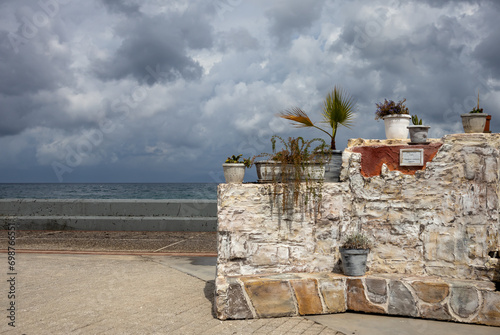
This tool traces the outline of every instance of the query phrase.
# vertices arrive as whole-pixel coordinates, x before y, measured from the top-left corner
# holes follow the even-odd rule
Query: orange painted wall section
[[[413,175],[417,171],[425,169],[425,164],[434,158],[442,144],[443,143],[432,143],[425,145],[407,145],[385,146],[361,146],[351,148],[352,152],[361,153],[361,174],[366,177],[373,177],[381,174],[382,165],[385,163],[389,170],[393,171],[397,170],[405,174]],[[419,149],[424,148],[424,166],[399,166],[399,159],[400,149]]]

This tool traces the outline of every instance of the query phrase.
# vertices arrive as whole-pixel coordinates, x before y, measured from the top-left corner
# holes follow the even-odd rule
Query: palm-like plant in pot
[[[404,139],[408,138],[408,131],[407,127],[409,124],[411,117],[409,114],[409,110],[405,104],[406,98],[396,103],[392,100],[385,99],[383,103],[376,103],[377,108],[375,120],[382,119],[384,120],[386,139]]]
[[[323,132],[329,136],[331,140],[330,150],[331,160],[327,167],[327,171],[325,177],[325,181],[338,181],[339,179],[342,158],[342,151],[336,150],[336,144],[335,140],[339,126],[344,126],[350,129],[353,124],[356,107],[356,102],[349,94],[339,87],[335,86],[333,90],[329,92],[325,99],[322,113],[323,119],[321,122],[326,124],[332,129],[328,131],[316,125],[304,111],[298,107],[293,107],[282,112],[278,115],[282,118],[292,121],[296,127],[306,127],[315,128]]]
[[[352,276],[363,276],[366,272],[366,265],[368,254],[372,245],[371,241],[369,239],[364,233],[357,232],[347,235],[340,249],[342,268],[345,275]]]

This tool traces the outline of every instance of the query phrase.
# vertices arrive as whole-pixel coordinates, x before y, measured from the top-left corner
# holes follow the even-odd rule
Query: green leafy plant
[[[296,127],[310,127],[315,128],[327,134],[331,139],[330,150],[336,150],[335,138],[337,133],[338,126],[341,125],[351,129],[353,123],[356,106],[355,100],[343,90],[339,87],[335,86],[333,90],[329,93],[325,99],[322,115],[324,120],[320,122],[330,125],[331,133],[324,129],[314,124],[307,114],[302,109],[295,107],[286,110],[280,113],[279,117],[289,120],[295,123]]]
[[[365,234],[358,232],[347,235],[342,244],[342,248],[347,249],[369,249],[373,246],[370,240]]]
[[[481,108],[479,108],[479,91],[478,93],[477,106],[473,108],[470,112],[471,113],[483,113],[483,109]]]
[[[406,99],[404,99],[396,103],[392,100],[389,100],[385,99],[384,103],[378,103],[376,104],[377,108],[375,120],[381,119],[386,116],[390,115],[405,114],[409,114],[409,109],[405,106]]]
[[[232,156],[227,158],[225,162],[226,163],[242,163],[244,164],[246,168],[250,168],[252,165],[252,159],[250,158],[245,159],[241,158],[242,156],[242,154],[238,155],[232,155]],[[242,161],[239,160],[242,159]]]
[[[412,124],[415,125],[422,125],[422,121],[423,123],[422,119],[419,119],[417,115],[412,115]]]

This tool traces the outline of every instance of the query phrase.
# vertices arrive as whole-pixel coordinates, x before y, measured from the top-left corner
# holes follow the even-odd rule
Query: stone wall
[[[410,147],[406,141],[368,140],[351,140],[343,155],[342,182],[314,185],[322,188],[322,198],[302,195],[298,202],[288,201],[288,207],[281,209],[282,193],[271,185],[255,184],[231,185],[219,184],[218,209],[219,252],[216,285],[216,309],[227,311],[229,283],[243,276],[268,276],[273,274],[333,272],[340,274],[338,247],[346,233],[361,229],[374,239],[375,247],[370,251],[368,276],[384,274],[396,274],[404,276],[437,277],[448,282],[459,279],[488,283],[500,280],[500,260],[492,255],[500,249],[499,198],[500,134],[454,134],[435,141],[424,150],[434,150],[434,154],[426,151],[426,165],[419,169],[401,168],[393,155],[377,155],[377,150],[390,146]],[[380,166],[380,174],[367,173],[363,153],[371,151],[371,157],[380,158],[372,163]],[[494,291],[493,309],[500,313],[500,299]],[[225,312],[220,312],[220,318],[232,317]]]

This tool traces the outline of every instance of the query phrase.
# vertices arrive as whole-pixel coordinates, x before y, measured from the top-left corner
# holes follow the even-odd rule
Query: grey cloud
[[[220,33],[218,37],[218,47],[220,51],[235,50],[239,52],[250,50],[255,50],[259,48],[259,43],[258,39],[251,35],[246,29],[242,28],[232,29],[229,31]]]
[[[266,15],[270,21],[270,34],[278,39],[278,44],[282,46],[288,45],[293,36],[302,33],[314,23],[320,17],[322,8],[325,0],[301,1],[302,0],[284,1],[282,0],[275,3],[274,7],[267,11]]]
[[[182,14],[175,13],[152,17],[143,16],[136,19],[129,19],[117,28],[117,35],[124,39],[120,46],[109,60],[95,60],[94,65],[94,72],[101,80],[118,80],[131,76],[141,83],[153,84],[158,81],[171,81],[181,77],[185,79],[195,79],[200,77],[202,73],[202,66],[187,54],[188,49],[201,49],[211,47],[212,43],[211,27],[204,16],[190,10]],[[155,69],[153,75],[151,69]]]
[[[114,0],[101,0],[110,11],[116,13],[123,13],[129,15],[138,13],[140,9],[140,6],[136,3],[130,2],[132,1]]]

